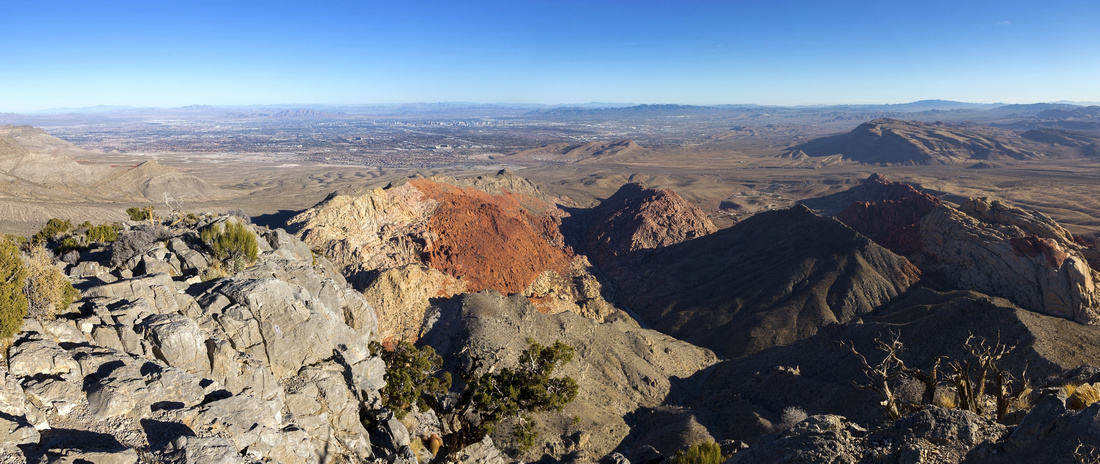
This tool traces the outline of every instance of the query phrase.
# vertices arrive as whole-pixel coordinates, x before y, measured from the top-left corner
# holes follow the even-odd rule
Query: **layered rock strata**
[[[1100,323],[1100,296],[1097,285],[1100,275],[1090,267],[1082,252],[1083,247],[1075,242],[1073,235],[1044,214],[1012,207],[998,201],[980,198],[969,200],[956,209],[945,205],[940,206],[921,221],[922,241],[921,265],[923,269],[942,275],[944,280],[957,288],[970,289],[1004,297],[1027,309],[1090,324]]]

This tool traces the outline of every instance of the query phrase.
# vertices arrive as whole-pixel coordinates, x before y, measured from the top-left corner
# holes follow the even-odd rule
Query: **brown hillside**
[[[849,321],[882,305],[919,280],[919,270],[909,262],[865,238],[834,219],[818,217],[802,205],[790,209],[760,213],[733,226],[705,236],[656,250],[617,279],[616,300],[634,310],[648,326],[731,357],[741,356],[810,336],[827,324]]]
[[[888,119],[877,119],[860,125],[848,133],[818,139],[792,147],[791,151],[801,151],[812,157],[821,157],[841,154],[844,158],[870,164],[895,165],[943,165],[963,163],[969,160],[1017,160],[1040,158],[1051,146],[1028,140],[1009,130],[974,124],[929,123]]]
[[[588,163],[604,161],[620,158],[637,153],[645,149],[632,140],[622,140],[618,141],[598,141],[579,144],[558,143],[512,153],[506,156],[522,159],[576,163]]]

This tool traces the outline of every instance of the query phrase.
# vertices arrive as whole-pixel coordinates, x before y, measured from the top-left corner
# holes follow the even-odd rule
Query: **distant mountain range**
[[[886,118],[927,122],[959,123],[963,122],[983,124],[1019,132],[1042,129],[1100,132],[1100,105],[1084,106],[1060,102],[1025,104],[977,103],[942,100],[922,100],[908,103],[873,105],[767,106],[750,104],[710,105],[650,104],[632,105],[609,103],[590,103],[558,106],[531,104],[426,103],[368,105],[274,105],[228,106],[195,105],[173,108],[147,108],[112,106],[100,106],[85,108],[61,108],[28,114],[0,113],[0,124],[27,125],[42,127],[106,124],[139,123],[164,120],[229,122],[236,121],[251,121],[280,124],[309,123],[321,121],[422,120],[519,120],[551,122],[568,121],[584,123],[630,120],[660,120],[662,125],[675,124],[686,127],[698,122],[709,124],[713,130],[722,130],[721,126],[784,124],[807,125],[840,129],[876,119]]]

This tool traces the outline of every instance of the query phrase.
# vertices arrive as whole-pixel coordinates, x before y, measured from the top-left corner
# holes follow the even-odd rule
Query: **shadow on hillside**
[[[287,222],[296,215],[302,212],[301,210],[279,210],[278,212],[254,216],[251,217],[252,223],[272,229],[281,228],[287,228]],[[297,231],[286,230],[290,233],[296,233]]]

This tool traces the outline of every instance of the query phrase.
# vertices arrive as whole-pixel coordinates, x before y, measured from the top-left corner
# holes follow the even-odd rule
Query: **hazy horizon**
[[[289,2],[19,2],[6,6],[7,24],[0,36],[8,45],[0,70],[0,112],[37,112],[54,108],[84,108],[100,105],[172,108],[192,105],[261,106],[277,101],[350,106],[392,104],[396,102],[489,102],[499,104],[569,105],[573,102],[628,102],[644,104],[804,106],[846,104],[894,104],[933,99],[969,102],[1019,103],[1100,100],[1100,88],[1094,85],[1100,62],[1090,59],[1100,47],[1091,22],[1100,15],[1100,3],[1076,0],[1038,9],[1030,2],[848,2],[842,5],[801,0],[777,2],[702,1],[684,5],[661,2],[502,1],[393,3],[389,2],[327,2],[318,6]]]

